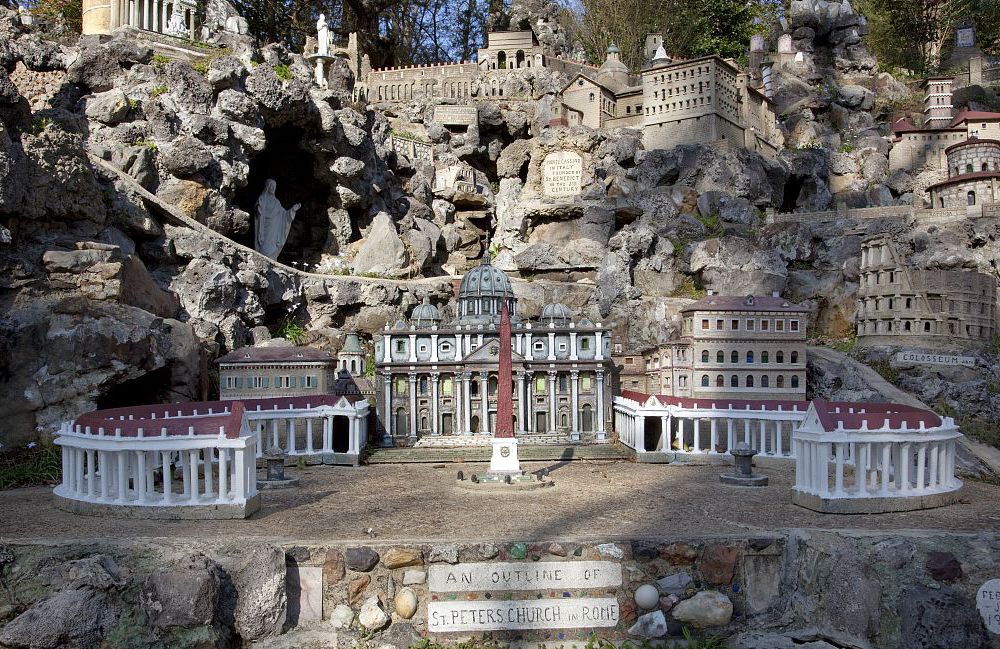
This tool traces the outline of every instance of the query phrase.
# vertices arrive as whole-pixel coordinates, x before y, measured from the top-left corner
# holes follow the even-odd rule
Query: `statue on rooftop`
[[[276,180],[268,179],[265,183],[265,187],[256,204],[255,227],[255,249],[262,254],[276,260],[286,240],[292,223],[301,204],[297,203],[289,210],[285,210],[276,196]]]

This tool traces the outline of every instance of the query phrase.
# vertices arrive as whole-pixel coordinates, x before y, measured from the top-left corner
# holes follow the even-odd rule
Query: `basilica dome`
[[[417,327],[429,327],[440,323],[441,319],[439,311],[436,306],[430,304],[429,299],[425,297],[423,303],[415,307],[411,315],[411,321]]]
[[[550,303],[543,308],[540,319],[544,324],[553,323],[559,325],[566,324],[572,319],[572,315],[568,307],[561,303]]]
[[[488,248],[481,263],[467,272],[460,283],[458,295],[458,322],[469,324],[499,324],[502,303],[507,303],[511,321],[516,323],[516,300],[510,280],[503,271],[491,264]]]

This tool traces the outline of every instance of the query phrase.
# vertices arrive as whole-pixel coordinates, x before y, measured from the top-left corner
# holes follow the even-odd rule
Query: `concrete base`
[[[749,487],[758,487],[767,486],[769,481],[768,477],[760,475],[754,475],[747,477],[734,474],[721,474],[719,477],[721,483],[729,485]]]
[[[298,466],[299,460],[302,459],[308,467],[322,464],[331,465],[360,466],[360,455],[355,453],[328,453],[316,452],[311,454],[299,454],[286,456],[283,464],[287,467],[293,467]],[[262,457],[256,459],[256,464],[259,469],[266,469],[266,459]]]
[[[146,506],[90,503],[67,498],[54,494],[54,501],[57,508],[71,513],[90,516],[132,519],[185,520],[247,519],[260,509],[260,493],[243,503],[206,505]]]
[[[299,480],[296,478],[288,478],[281,480],[257,479],[257,485],[260,490],[272,490],[292,488],[299,486]]]
[[[701,455],[674,452],[650,451],[639,453],[629,449],[637,463],[665,464],[677,464],[723,466],[734,466],[733,457],[728,453],[705,454]],[[757,455],[752,462],[755,467],[771,468],[794,466],[794,458],[773,457]]]
[[[490,464],[490,473],[497,474],[520,474],[521,472],[518,457],[518,442],[516,438],[510,437],[508,438],[495,438],[491,440],[492,448],[492,454]]]
[[[871,514],[910,511],[935,508],[954,504],[963,498],[964,486],[956,490],[935,494],[905,497],[835,498],[826,498],[792,489],[792,503],[821,513],[844,514]]]
[[[462,489],[471,492],[506,493],[530,491],[554,486],[554,481],[548,478],[539,479],[533,474],[523,474],[511,475],[512,481],[509,485],[505,480],[507,474],[486,474],[478,476],[479,482],[474,482],[470,479],[456,481],[457,486]]]

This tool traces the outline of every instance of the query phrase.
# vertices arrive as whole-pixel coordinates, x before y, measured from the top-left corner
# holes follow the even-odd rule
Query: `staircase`
[[[418,446],[406,448],[380,448],[373,451],[363,461],[368,464],[489,462],[492,450],[487,444],[478,444],[473,446],[431,447]],[[568,445],[563,439],[562,444],[518,445],[518,455],[521,462],[591,460],[615,461],[628,459],[631,455],[626,448],[617,444],[604,443],[600,444]],[[489,437],[483,438],[488,443]]]
[[[492,435],[439,435],[420,438],[412,448],[441,448],[472,447],[491,447]],[[529,446],[548,446],[555,445],[562,446],[570,444],[567,434],[553,433],[530,433],[517,436],[520,449]]]

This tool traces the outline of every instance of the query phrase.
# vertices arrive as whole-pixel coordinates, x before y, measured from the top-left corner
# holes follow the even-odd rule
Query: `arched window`
[[[469,392],[470,396],[478,396],[480,393],[480,386],[478,380],[471,380],[470,385]]]
[[[428,419],[426,415],[422,415],[421,418],[420,426],[421,430],[427,430],[428,428]]]
[[[906,298],[905,303],[905,308],[907,309],[911,309],[912,307],[912,299],[910,298]]]
[[[722,364],[720,363],[724,363],[724,352],[720,350],[718,350],[716,356],[716,362]]]
[[[776,354],[776,363],[780,364],[784,362],[784,356],[782,351],[778,351]]]
[[[716,383],[716,387],[724,387],[724,379],[723,375],[719,374],[721,375],[717,375],[715,385]]]
[[[393,433],[397,435],[404,435],[408,434],[408,418],[404,409],[399,407],[396,411]]]
[[[709,379],[708,375],[703,375],[701,378],[701,383],[702,387],[709,387]]]
[[[595,99],[595,95],[592,91],[590,94],[589,92],[589,101],[593,102]]]
[[[783,388],[784,386],[784,376],[782,375],[778,375],[776,379],[776,387],[779,388]]]
[[[904,324],[904,329],[906,332],[910,332],[911,330],[911,323],[908,321],[907,320]]]
[[[734,388],[739,387],[739,383],[738,376],[736,375],[732,375],[730,381],[730,386]]]
[[[584,404],[581,411],[582,427],[582,432],[593,432],[593,410],[589,404]]]
[[[925,320],[924,325],[924,331],[926,332],[930,332],[931,328],[930,327],[930,322],[926,322]]]
[[[769,354],[767,351],[763,351],[761,355],[761,363],[765,363],[763,364],[769,363]]]
[[[966,172],[968,173],[972,173],[974,169],[972,164],[967,164],[966,167]]]
[[[750,388],[754,387],[754,379],[752,375],[748,375],[746,378],[745,387]]]
[[[427,394],[428,384],[427,377],[422,376],[419,381],[419,394]]]
[[[567,427],[568,423],[568,419],[566,414],[562,413],[560,416],[560,426],[564,428]]]
[[[753,364],[754,362],[754,355],[753,351],[747,351],[746,354],[746,363],[749,364]]]
[[[705,363],[709,362],[709,358],[710,358],[708,350],[703,350],[701,357],[702,362]]]
[[[769,376],[767,375],[762,375],[761,380],[761,387],[769,387]]]
[[[506,69],[507,65],[506,56],[505,52],[502,51],[498,53],[497,57],[498,69]]]
[[[738,363],[739,361],[739,357],[738,352],[734,350],[734,351],[731,352],[731,363]]]
[[[939,208],[943,208],[945,207],[944,203],[944,199],[943,197],[939,197],[938,201],[939,205]]]
[[[981,171],[986,172],[990,171],[989,170],[989,168],[988,163],[984,162],[981,166]]]
[[[799,379],[797,375],[793,375],[790,382],[791,384],[791,388],[798,388],[799,386]]]
[[[792,351],[790,357],[790,363],[794,364],[799,362],[798,361],[798,355],[797,351]]]
[[[976,196],[975,191],[969,191],[967,194],[967,204],[970,206],[976,206]]]
[[[488,380],[488,391],[491,396],[497,394],[497,390],[498,382],[497,377],[491,376]]]

